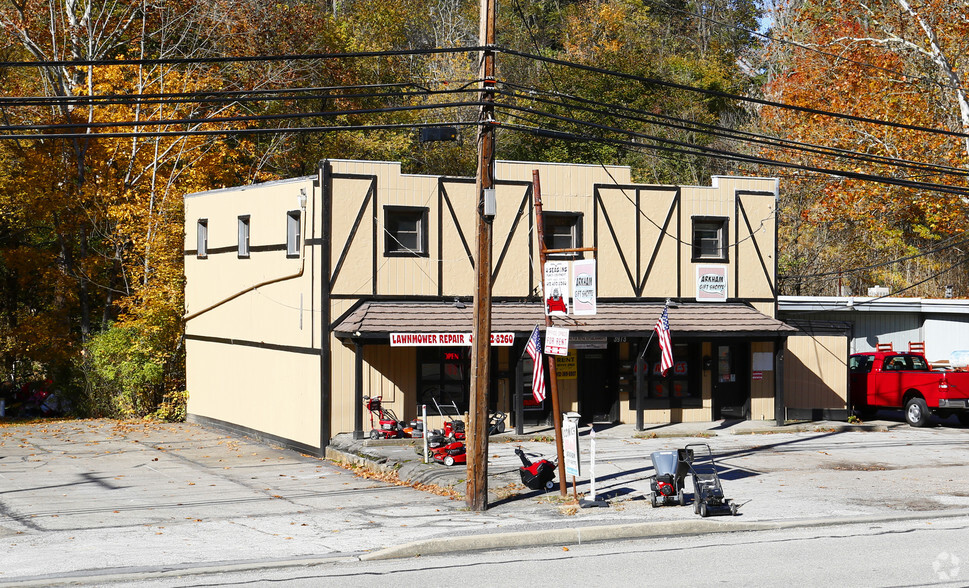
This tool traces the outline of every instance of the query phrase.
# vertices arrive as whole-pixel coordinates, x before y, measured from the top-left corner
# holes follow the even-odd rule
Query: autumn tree
[[[967,203],[965,198],[969,121],[964,85],[966,72],[963,56],[969,51],[966,3],[898,0],[832,2],[827,0],[799,0],[776,5],[774,38],[769,54],[770,78],[765,90],[767,97],[796,106],[848,115],[843,117],[766,107],[762,111],[763,129],[777,136],[843,151],[820,154],[796,150],[771,150],[770,156],[811,167],[846,171],[844,175],[805,172],[786,178],[781,211],[781,270],[784,293],[865,295],[868,286],[880,284],[907,295],[942,296],[948,284],[956,284],[956,295],[969,295],[962,244]],[[856,172],[885,178],[879,182],[857,177]],[[839,269],[861,268],[839,274]]]

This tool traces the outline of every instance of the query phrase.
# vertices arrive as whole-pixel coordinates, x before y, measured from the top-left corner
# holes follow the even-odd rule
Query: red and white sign
[[[431,333],[390,333],[390,343],[391,347],[402,346],[470,346],[473,342],[473,337],[471,333],[429,332]],[[514,333],[491,333],[491,346],[512,346],[514,342]]]
[[[568,348],[569,330],[565,328],[555,327],[547,327],[545,333],[544,352],[549,355],[564,356],[568,356]]]
[[[559,316],[567,316],[569,312],[569,296],[570,292],[569,273],[569,261],[547,261],[544,267],[544,279],[543,283],[546,315]]]
[[[753,371],[752,374],[752,380],[762,380],[763,378],[763,372],[761,371]]]

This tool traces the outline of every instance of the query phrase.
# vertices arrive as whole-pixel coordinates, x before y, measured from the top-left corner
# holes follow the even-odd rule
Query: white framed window
[[[287,212],[287,257],[298,257],[300,253],[301,217],[301,213],[298,209]]]
[[[546,250],[574,249],[582,247],[582,214],[575,212],[548,211],[543,213],[543,231]],[[581,252],[568,252],[564,253],[548,253],[548,259],[577,259],[582,258]]]
[[[727,235],[728,221],[727,217],[711,217],[699,216],[693,218],[692,247],[692,257],[694,261],[728,261]]]
[[[199,219],[197,222],[197,245],[196,250],[197,258],[203,259],[207,258],[208,246],[208,219]]]
[[[238,218],[238,244],[237,249],[239,258],[250,258],[250,215],[240,215]]]
[[[428,208],[424,207],[390,206],[384,206],[384,236],[385,248],[384,255],[388,257],[428,257]]]

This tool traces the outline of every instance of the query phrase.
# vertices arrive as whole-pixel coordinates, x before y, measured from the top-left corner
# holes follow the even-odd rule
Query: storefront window
[[[658,348],[648,350],[645,357],[647,372],[644,379],[644,408],[697,407],[702,405],[699,373],[698,346],[694,344],[673,344],[673,366],[664,377],[660,372],[660,354]],[[629,398],[631,409],[635,409],[635,393],[631,392]]]
[[[470,361],[470,347],[425,347],[418,350],[419,372],[419,385],[418,410],[421,404],[427,404],[429,415],[438,412],[435,403],[453,410],[452,406],[456,406],[459,413],[464,413],[468,408]]]

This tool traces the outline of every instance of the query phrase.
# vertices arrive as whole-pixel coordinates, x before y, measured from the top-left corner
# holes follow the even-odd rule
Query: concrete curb
[[[0,586],[39,587],[66,585],[102,585],[110,583],[118,583],[139,582],[151,579],[177,578],[187,576],[210,575],[270,569],[281,569],[297,567],[306,567],[360,560],[358,556],[345,556],[338,556],[237,563],[217,563],[187,564],[156,569],[155,568],[104,570],[95,570],[88,573],[76,573],[25,578],[9,578],[0,580]]]
[[[402,558],[460,552],[579,544],[598,541],[638,539],[654,537],[713,534],[717,533],[762,531],[814,527],[826,527],[878,523],[935,518],[952,518],[969,517],[969,508],[956,511],[931,511],[845,518],[799,519],[784,521],[756,521],[746,522],[722,518],[698,519],[686,521],[669,521],[551,529],[503,533],[481,534],[441,538],[411,542],[362,555],[360,559],[364,561]]]

